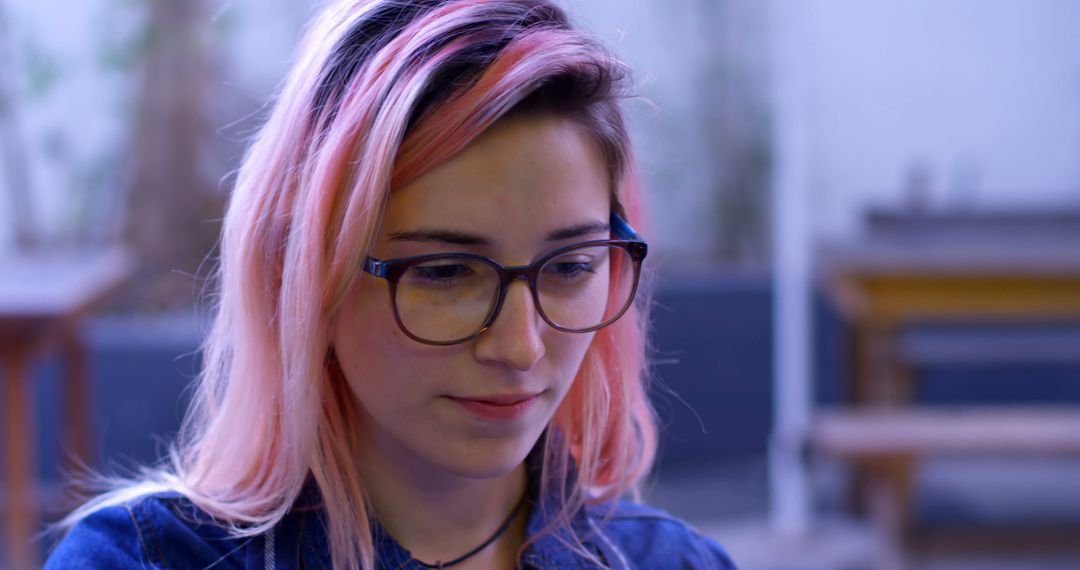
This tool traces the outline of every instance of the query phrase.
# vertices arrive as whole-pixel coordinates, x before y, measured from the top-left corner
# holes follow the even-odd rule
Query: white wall
[[[628,104],[629,119],[655,222],[651,245],[656,253],[677,264],[687,259],[695,263],[712,255],[717,247],[720,199],[718,186],[724,183],[726,166],[717,146],[742,130],[758,128],[751,116],[736,124],[715,125],[709,121],[731,115],[719,107],[748,99],[764,101],[766,96],[764,50],[767,43],[765,3],[752,0],[563,0],[573,21],[596,35],[631,67],[640,87],[635,91],[645,99]],[[745,90],[726,100],[717,100],[724,89]]]
[[[696,251],[706,246],[694,237],[711,234],[708,213],[702,206],[708,182],[714,174],[703,144],[705,124],[687,119],[702,114],[702,101],[696,96],[701,87],[700,64],[705,47],[695,2],[678,2],[594,0],[590,2],[565,2],[574,21],[601,37],[607,46],[630,64],[639,83],[638,91],[645,99],[629,103],[631,125],[647,188],[655,214],[653,240],[659,250]]]
[[[303,27],[324,1],[315,2],[292,0],[208,0],[212,4],[219,5],[217,16],[223,28],[223,54],[225,67],[226,87],[254,99],[267,99],[282,82],[298,46]]]
[[[803,62],[807,89],[804,109],[810,146],[810,188],[816,231],[823,236],[841,236],[857,230],[861,209],[868,204],[902,203],[903,177],[912,164],[924,163],[933,176],[933,202],[939,207],[990,207],[1068,203],[1080,207],[1080,2],[1069,0],[813,0],[806,26],[807,49]]]

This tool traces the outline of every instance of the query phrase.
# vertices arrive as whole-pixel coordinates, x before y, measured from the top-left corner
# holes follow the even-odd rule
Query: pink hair
[[[644,220],[627,136],[617,101],[624,68],[587,36],[569,27],[561,10],[546,0],[340,0],[330,4],[312,24],[273,112],[244,159],[224,222],[218,278],[220,289],[216,319],[204,345],[204,370],[167,468],[148,473],[142,488],[174,488],[240,535],[255,535],[273,526],[289,511],[310,473],[323,496],[334,568],[374,567],[368,506],[355,463],[355,404],[329,348],[331,324],[372,240],[390,192],[451,157],[509,112],[562,113],[581,124],[601,146],[610,166],[614,206],[636,226]],[[645,387],[645,291],[639,290],[640,301],[618,322],[597,332],[568,394],[547,431],[542,484],[562,494],[565,506],[554,520],[563,525],[581,506],[635,491],[655,458],[656,430]],[[131,497],[135,486],[98,498],[72,515],[73,521],[98,507]]]

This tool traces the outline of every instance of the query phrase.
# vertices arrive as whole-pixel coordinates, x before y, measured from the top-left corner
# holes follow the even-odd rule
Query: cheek
[[[418,343],[405,335],[397,324],[390,307],[385,282],[365,276],[354,287],[339,309],[333,337],[334,348],[350,389],[362,407],[373,415],[386,415],[388,420],[397,415],[422,413],[426,402],[445,388],[447,377],[460,367],[452,364],[458,361],[454,354],[464,349],[436,348]]]
[[[377,404],[366,400],[387,400],[402,391],[393,389],[395,378],[408,373],[407,368],[413,359],[409,358],[407,339],[398,329],[387,301],[385,285],[378,280],[364,276],[351,290],[338,312],[333,337],[334,347],[340,364],[351,389],[362,403]]]
[[[551,358],[553,366],[556,370],[554,374],[563,393],[568,389],[576,377],[585,355],[591,346],[596,333],[559,333],[555,330],[555,336],[548,343],[548,353]]]

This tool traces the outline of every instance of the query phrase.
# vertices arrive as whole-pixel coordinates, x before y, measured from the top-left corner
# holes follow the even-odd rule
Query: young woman
[[[204,371],[169,464],[88,504],[67,519],[71,529],[48,561],[47,568],[733,568],[723,549],[675,518],[627,500],[653,461],[657,433],[644,389],[645,293],[638,285],[647,246],[633,228],[643,217],[629,144],[619,105],[626,73],[623,65],[567,22],[564,13],[548,0],[338,0],[323,10],[311,27],[274,110],[244,161],[223,227],[217,319],[204,347]]]

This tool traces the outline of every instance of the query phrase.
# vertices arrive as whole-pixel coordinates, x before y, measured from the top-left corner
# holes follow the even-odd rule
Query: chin
[[[450,446],[446,448],[456,448],[462,451],[440,462],[446,470],[459,476],[480,479],[485,479],[501,477],[511,472],[522,464],[539,437],[530,435],[511,438],[485,438],[463,442],[458,446]]]

